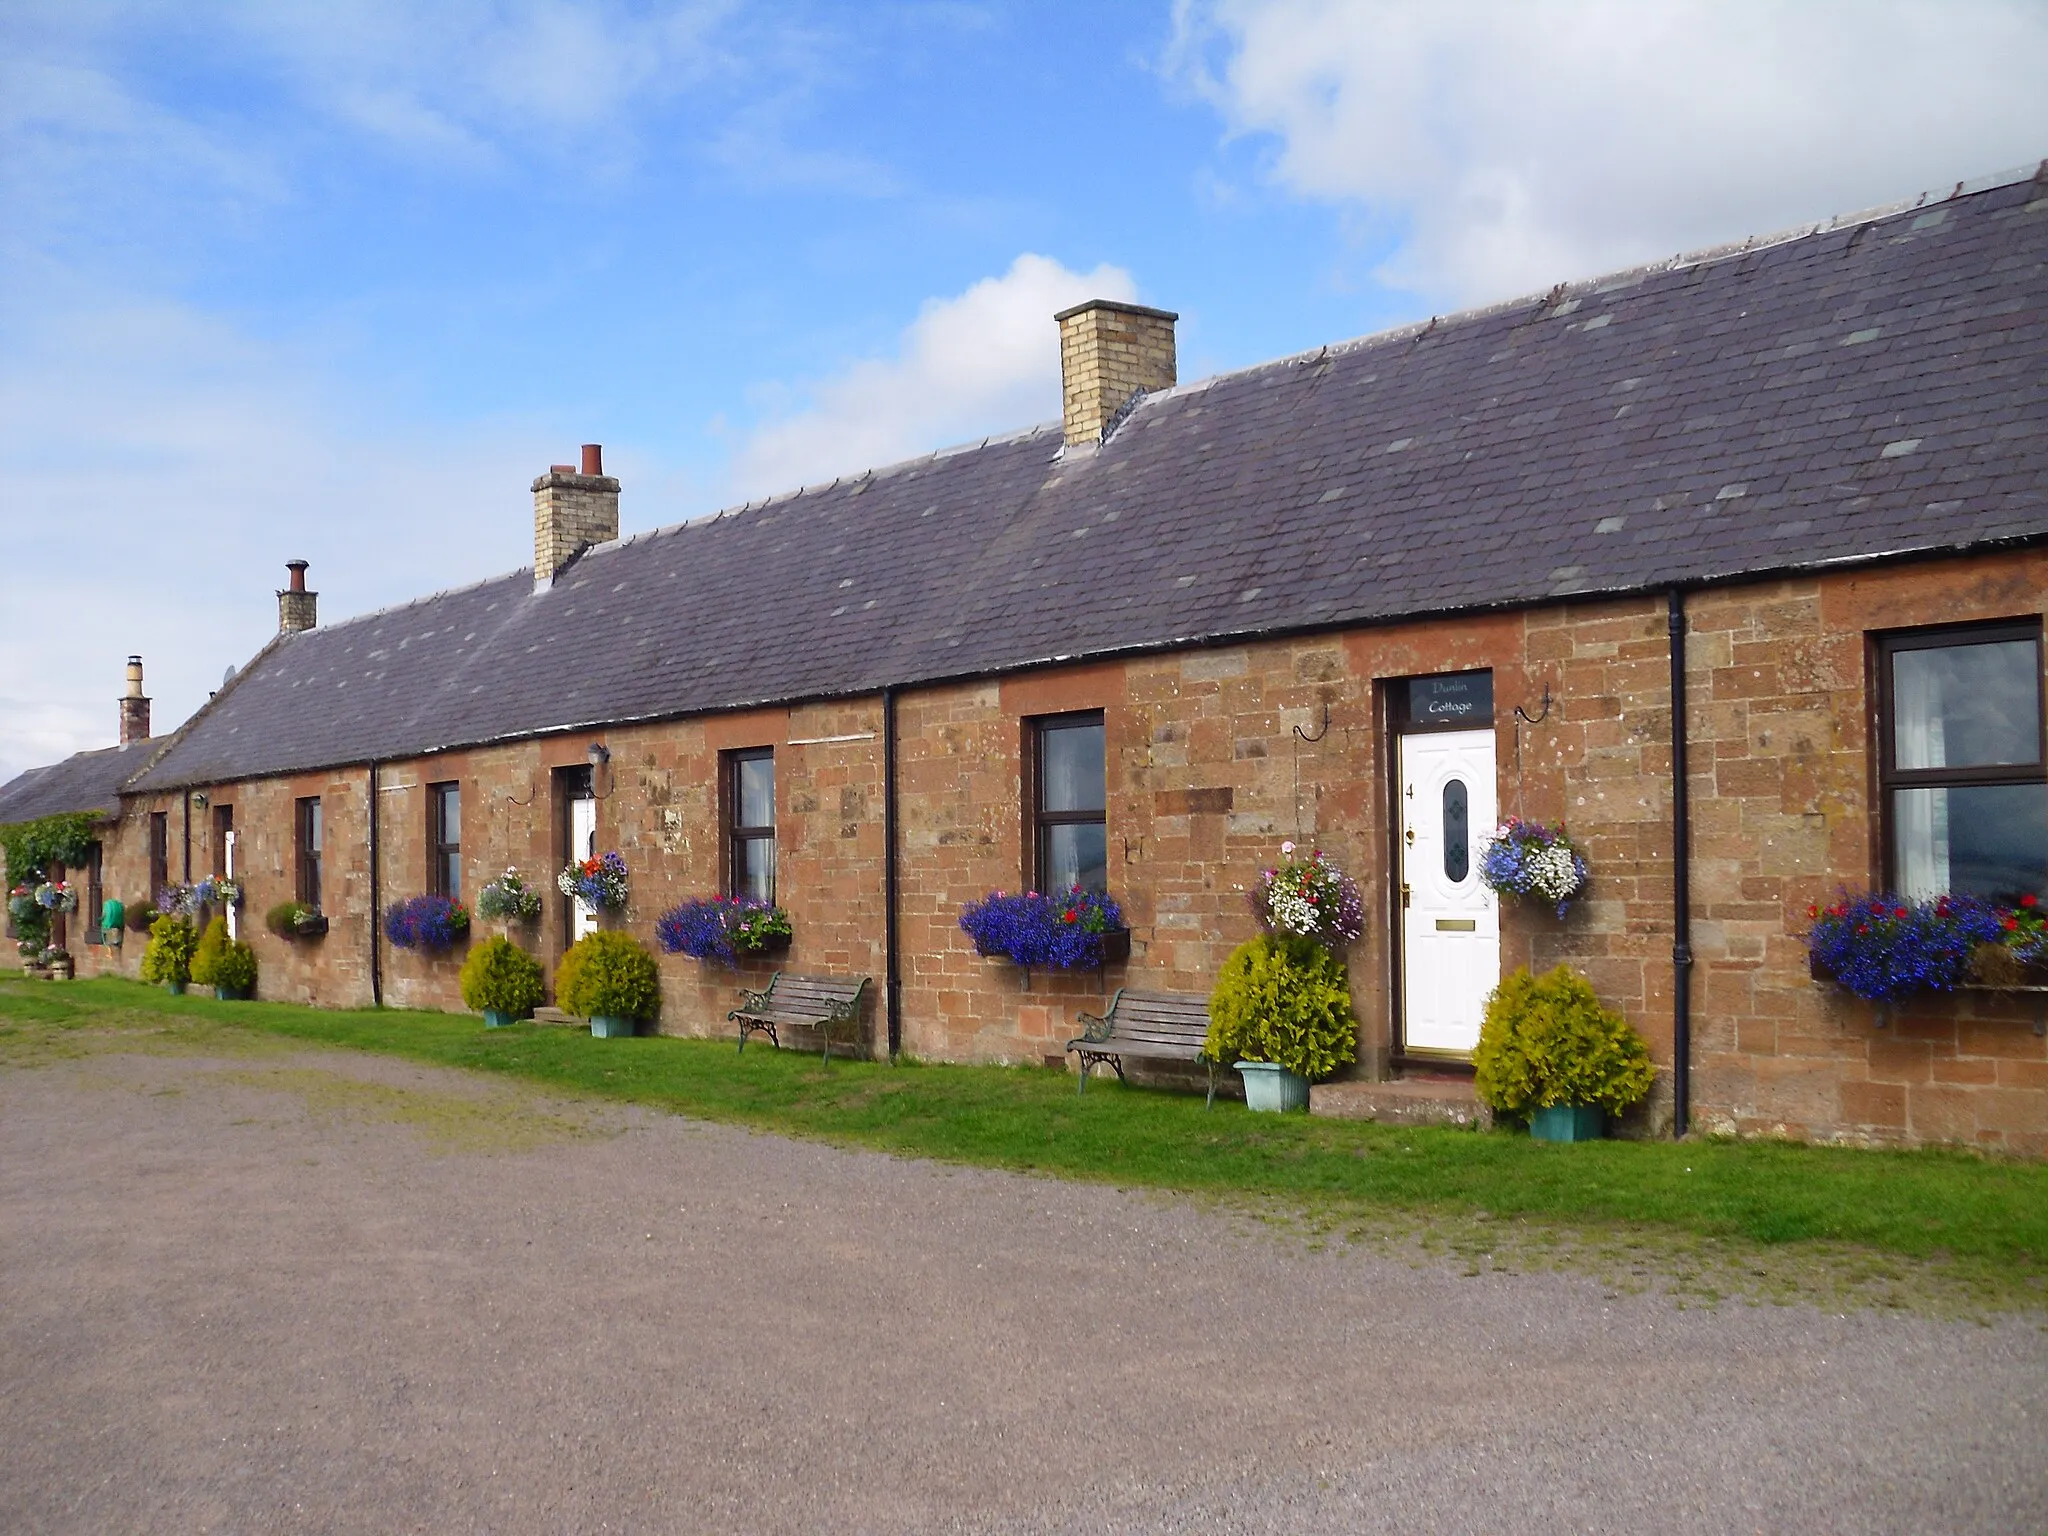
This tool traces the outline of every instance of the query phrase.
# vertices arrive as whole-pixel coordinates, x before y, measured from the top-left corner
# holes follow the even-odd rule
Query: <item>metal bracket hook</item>
[[[1328,702],[1324,700],[1322,724],[1318,732],[1312,736],[1308,734],[1298,725],[1293,727],[1293,735],[1302,741],[1311,744],[1318,743],[1326,737],[1331,723],[1331,710]]]
[[[1513,712],[1514,718],[1521,723],[1532,725],[1542,722],[1549,714],[1552,703],[1552,696],[1549,684],[1545,683],[1541,713],[1533,717],[1528,715],[1520,705],[1515,706]]]

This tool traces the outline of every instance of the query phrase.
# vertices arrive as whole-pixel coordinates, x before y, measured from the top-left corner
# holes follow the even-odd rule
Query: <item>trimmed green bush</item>
[[[192,955],[189,968],[189,979],[195,985],[209,987],[228,984],[219,980],[217,971],[221,956],[230,942],[224,917],[215,917],[209,922]]]
[[[655,958],[647,948],[625,933],[599,930],[578,941],[565,955],[557,976],[557,996],[561,1007],[582,1017],[614,1017],[641,1021],[654,1017],[660,1006],[659,974]]]
[[[460,973],[461,994],[465,1005],[473,1010],[502,1012],[516,1018],[528,1015],[544,998],[543,968],[531,955],[502,936],[495,936],[470,948]]]
[[[246,942],[229,941],[223,948],[214,970],[214,985],[228,990],[231,994],[242,996],[253,994],[258,974],[258,961],[253,947]]]
[[[150,938],[141,961],[141,980],[151,983],[183,983],[190,980],[190,966],[199,940],[189,920],[169,915],[161,915],[152,925]]]
[[[1524,967],[1503,980],[1490,997],[1474,1059],[1476,1093],[1500,1114],[1523,1119],[1542,1107],[1587,1105],[1618,1114],[1648,1094],[1655,1074],[1645,1042],[1620,1014],[1604,1009],[1586,978],[1561,964],[1538,980]]]
[[[1272,1062],[1309,1079],[1321,1079],[1355,1059],[1358,1026],[1351,1010],[1346,966],[1335,954],[1308,938],[1265,935],[1238,947],[1225,962],[1209,1001],[1210,1025],[1204,1053],[1223,1065],[1240,1060]]]

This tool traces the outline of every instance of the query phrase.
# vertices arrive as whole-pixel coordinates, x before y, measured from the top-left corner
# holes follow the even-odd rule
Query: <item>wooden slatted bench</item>
[[[779,1026],[798,1026],[817,1030],[824,1039],[824,1060],[828,1062],[833,1030],[846,1027],[857,1041],[861,1017],[861,1004],[869,979],[790,975],[779,971],[774,974],[767,989],[760,990],[742,989],[743,1005],[729,1012],[728,1019],[739,1024],[739,1048],[742,1053],[750,1032],[766,1032],[779,1050]]]
[[[1212,1108],[1217,1079],[1217,1064],[1201,1056],[1209,1027],[1208,1000],[1205,996],[1123,989],[1117,991],[1106,1015],[1099,1017],[1083,1013],[1077,1016],[1084,1025],[1084,1035],[1068,1042],[1067,1050],[1078,1054],[1080,1066],[1079,1092],[1083,1092],[1092,1066],[1107,1063],[1124,1079],[1123,1058],[1201,1062],[1208,1068],[1209,1085],[1207,1103]]]

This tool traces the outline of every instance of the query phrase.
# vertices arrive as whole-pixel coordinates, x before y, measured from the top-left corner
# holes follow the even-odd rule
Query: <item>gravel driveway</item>
[[[1144,1196],[856,1154],[609,1106],[544,1101],[522,1089],[372,1058],[329,1053],[240,1061],[108,1055],[0,1075],[0,1530],[30,1532],[1295,1531],[2048,1532],[2048,1333],[2039,1317],[1978,1324],[1733,1304],[1693,1311],[1568,1275],[1478,1275],[1343,1247],[1321,1251],[1226,1214]]]

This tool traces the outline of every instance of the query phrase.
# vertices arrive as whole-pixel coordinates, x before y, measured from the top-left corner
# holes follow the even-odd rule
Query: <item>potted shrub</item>
[[[637,1023],[654,1017],[660,1006],[659,972],[653,954],[626,933],[597,931],[576,942],[566,954],[558,978],[558,1001],[568,1011],[590,1018],[592,1035],[607,1038],[634,1034]]]
[[[542,896],[538,890],[527,885],[514,869],[508,868],[504,874],[486,883],[479,893],[476,905],[476,914],[484,919],[509,923],[529,923],[537,920],[542,913]]]
[[[40,957],[40,966],[47,980],[72,980],[74,973],[74,959],[66,949],[50,947],[43,950]]]
[[[1641,1036],[1618,1014],[1603,1008],[1586,978],[1562,964],[1538,979],[1523,967],[1502,981],[1489,999],[1474,1059],[1476,1092],[1498,1115],[1528,1120],[1534,1138],[1555,1141],[1582,1141],[1604,1136],[1606,1115],[1617,1114],[1646,1096],[1654,1080],[1654,1069]]]
[[[1357,1024],[1350,1007],[1347,967],[1330,948],[1308,937],[1265,935],[1239,946],[1225,962],[1209,1001],[1210,1024],[1204,1054],[1217,1063],[1231,1065],[1243,1075],[1248,1107],[1257,1110],[1307,1109],[1309,1085],[1355,1059]]]
[[[216,998],[227,1000],[246,1000],[253,997],[258,973],[258,961],[253,947],[246,942],[230,940],[223,948],[215,967],[214,982]]]
[[[215,917],[207,925],[192,954],[189,966],[189,981],[203,988],[214,988],[217,997],[225,998],[226,994],[218,980],[216,973],[222,954],[230,942],[224,917]]]
[[[1090,969],[1129,959],[1130,937],[1117,903],[1106,894],[1073,887],[1058,896],[1029,892],[1015,895],[997,891],[963,909],[959,926],[973,938],[978,954],[1004,959],[1024,969],[1027,989],[1031,968]]]
[[[182,994],[190,977],[190,964],[199,941],[190,922],[181,917],[164,913],[155,920],[141,963],[141,980],[150,983],[160,983],[174,994]]]
[[[1315,849],[1306,859],[1295,859],[1296,844],[1288,840],[1281,844],[1282,864],[1262,870],[1249,895],[1254,915],[1268,935],[1306,938],[1335,950],[1359,939],[1363,932],[1363,902],[1355,882]]]
[[[328,920],[317,907],[293,900],[275,904],[266,914],[266,925],[272,933],[289,942],[318,939],[328,932]]]
[[[784,908],[753,898],[716,895],[706,898],[690,898],[661,915],[656,924],[657,940],[666,952],[733,967],[743,958],[756,959],[787,952],[793,935],[792,921]]]
[[[1481,882],[1498,895],[1517,899],[1532,897],[1554,906],[1556,917],[1565,918],[1571,901],[1583,892],[1589,880],[1589,865],[1563,828],[1510,816],[1498,826],[1480,850],[1479,871]]]
[[[387,939],[396,947],[438,953],[445,952],[467,936],[470,921],[467,909],[459,903],[439,894],[428,893],[406,898],[389,906],[384,915],[384,927]]]
[[[544,980],[541,966],[531,955],[502,936],[494,936],[471,948],[461,969],[460,988],[465,1005],[482,1013],[488,1028],[504,1027],[529,1014],[544,998]]]

